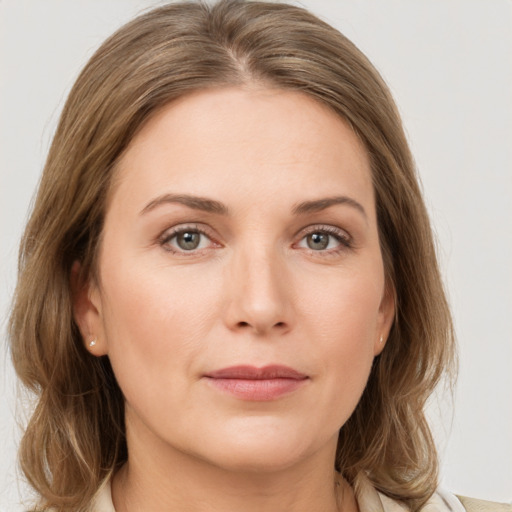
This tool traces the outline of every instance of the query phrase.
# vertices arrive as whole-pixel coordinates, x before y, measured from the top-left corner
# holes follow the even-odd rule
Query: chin
[[[223,454],[215,457],[211,462],[218,466],[228,471],[239,473],[250,473],[254,474],[258,473],[265,474],[283,471],[298,464],[307,454],[299,449],[291,450],[287,447],[280,446],[278,450],[274,443],[263,446],[256,446],[229,447]]]
[[[301,431],[287,429],[277,427],[271,428],[263,428],[261,424],[256,428],[245,428],[240,427],[235,431],[225,432],[221,439],[217,437],[211,440],[203,439],[207,443],[202,445],[203,457],[211,463],[226,470],[241,473],[245,472],[252,473],[259,473],[278,472],[290,468],[320,449],[321,443],[317,437],[310,438]]]

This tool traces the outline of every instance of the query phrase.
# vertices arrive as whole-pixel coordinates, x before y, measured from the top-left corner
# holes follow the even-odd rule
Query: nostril
[[[243,321],[241,321],[237,323],[237,327],[240,328],[248,328],[253,327],[253,325],[249,322]],[[281,321],[276,323],[272,326],[275,328],[279,328],[280,329],[285,328],[287,324],[285,322],[281,322]],[[258,327],[254,326],[255,327],[257,328]]]

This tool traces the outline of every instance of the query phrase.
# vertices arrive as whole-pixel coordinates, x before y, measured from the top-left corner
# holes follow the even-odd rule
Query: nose
[[[225,320],[230,330],[244,330],[260,336],[287,332],[291,328],[292,317],[291,290],[283,258],[276,254],[270,249],[253,248],[234,256],[230,266],[225,284],[226,301]]]

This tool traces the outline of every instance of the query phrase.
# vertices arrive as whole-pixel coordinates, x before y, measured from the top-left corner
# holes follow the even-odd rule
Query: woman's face
[[[74,310],[85,337],[98,339],[91,351],[96,355],[107,354],[126,400],[127,436],[150,450],[171,454],[176,451],[227,469],[285,468],[320,453],[332,460],[339,428],[346,422],[361,397],[375,356],[382,350],[381,335],[386,339],[393,316],[392,293],[386,293],[369,162],[364,148],[348,126],[324,106],[297,92],[256,88],[225,88],[194,93],[160,110],[135,137],[118,165],[116,180],[107,211],[100,254],[98,284],[89,286],[87,297],[78,298]]]

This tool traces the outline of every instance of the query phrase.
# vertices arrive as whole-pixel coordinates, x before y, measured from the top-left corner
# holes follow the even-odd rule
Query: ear
[[[396,295],[394,286],[387,282],[379,309],[376,333],[376,338],[374,344],[374,356],[380,355],[386,343],[395,318],[396,304]]]
[[[98,286],[90,280],[82,276],[81,265],[77,260],[72,265],[70,280],[72,296],[73,314],[82,336],[85,348],[92,354],[96,356],[106,355],[107,351],[107,347],[102,312],[101,296]]]

